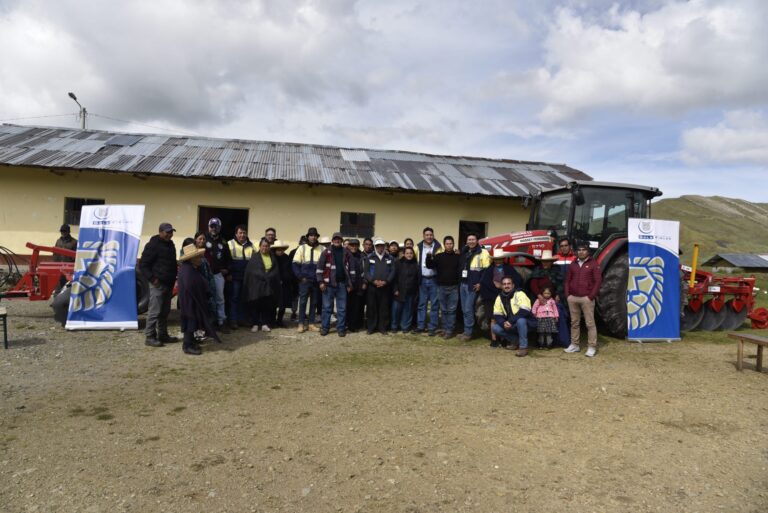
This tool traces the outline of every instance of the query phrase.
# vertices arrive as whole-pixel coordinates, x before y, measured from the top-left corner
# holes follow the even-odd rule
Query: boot
[[[516,353],[516,356],[519,357],[526,357],[528,354],[528,349],[526,348],[519,348]]]
[[[160,347],[164,346],[163,342],[153,337],[149,337],[145,339],[145,344],[146,346],[155,347]]]

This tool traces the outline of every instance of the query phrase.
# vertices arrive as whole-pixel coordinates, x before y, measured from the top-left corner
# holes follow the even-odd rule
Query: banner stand
[[[141,205],[100,205],[82,207],[80,226],[68,314],[65,329],[70,330],[113,330],[138,329],[135,268],[138,255],[145,206]]]
[[[640,342],[670,342],[680,340],[680,307],[679,234],[679,222],[675,221],[630,218],[628,222],[629,268],[627,290],[628,340]]]

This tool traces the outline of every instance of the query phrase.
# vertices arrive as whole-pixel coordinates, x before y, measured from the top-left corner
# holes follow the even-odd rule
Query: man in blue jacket
[[[378,237],[374,242],[374,250],[372,254],[363,260],[365,285],[367,289],[367,333],[371,334],[377,330],[385,336],[390,324],[390,304],[391,300],[390,289],[395,277],[395,269],[394,260],[386,249],[386,242]]]

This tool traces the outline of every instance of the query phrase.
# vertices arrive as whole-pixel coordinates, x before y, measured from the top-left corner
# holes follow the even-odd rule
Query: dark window
[[[101,199],[79,198],[65,198],[64,217],[64,224],[78,226],[80,222],[81,211],[83,206],[94,205],[105,205],[105,200]]]
[[[373,237],[375,225],[375,214],[371,213],[363,213],[341,212],[340,225],[340,230],[343,235],[347,237]]]
[[[486,237],[487,227],[487,223],[480,221],[467,221],[459,220],[459,240],[456,245],[460,249],[466,245],[466,238],[469,233],[474,233],[478,236],[478,241]]]
[[[208,233],[208,223],[211,218],[219,218],[222,224],[221,231],[221,235],[223,239],[228,241],[234,238],[235,228],[241,224],[248,226],[249,211],[246,209],[238,209],[203,206],[198,206],[198,230],[204,233]],[[254,233],[252,240],[256,245],[261,237],[261,233]],[[190,237],[194,234],[189,234]]]

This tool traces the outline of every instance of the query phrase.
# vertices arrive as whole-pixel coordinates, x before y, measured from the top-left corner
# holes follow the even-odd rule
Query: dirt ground
[[[292,329],[255,334],[242,330],[226,337],[224,345],[207,344],[201,357],[184,356],[178,343],[158,349],[146,348],[139,332],[66,332],[54,323],[45,303],[3,302],[9,309],[11,349],[0,352],[0,509],[4,512],[303,512],[647,512],[768,512],[768,372],[756,373],[750,358],[743,373],[735,371],[735,346],[722,335],[703,339],[691,336],[679,343],[633,344],[604,338],[597,359],[542,350],[525,359],[478,341],[466,344],[412,335],[390,336],[296,334]]]

